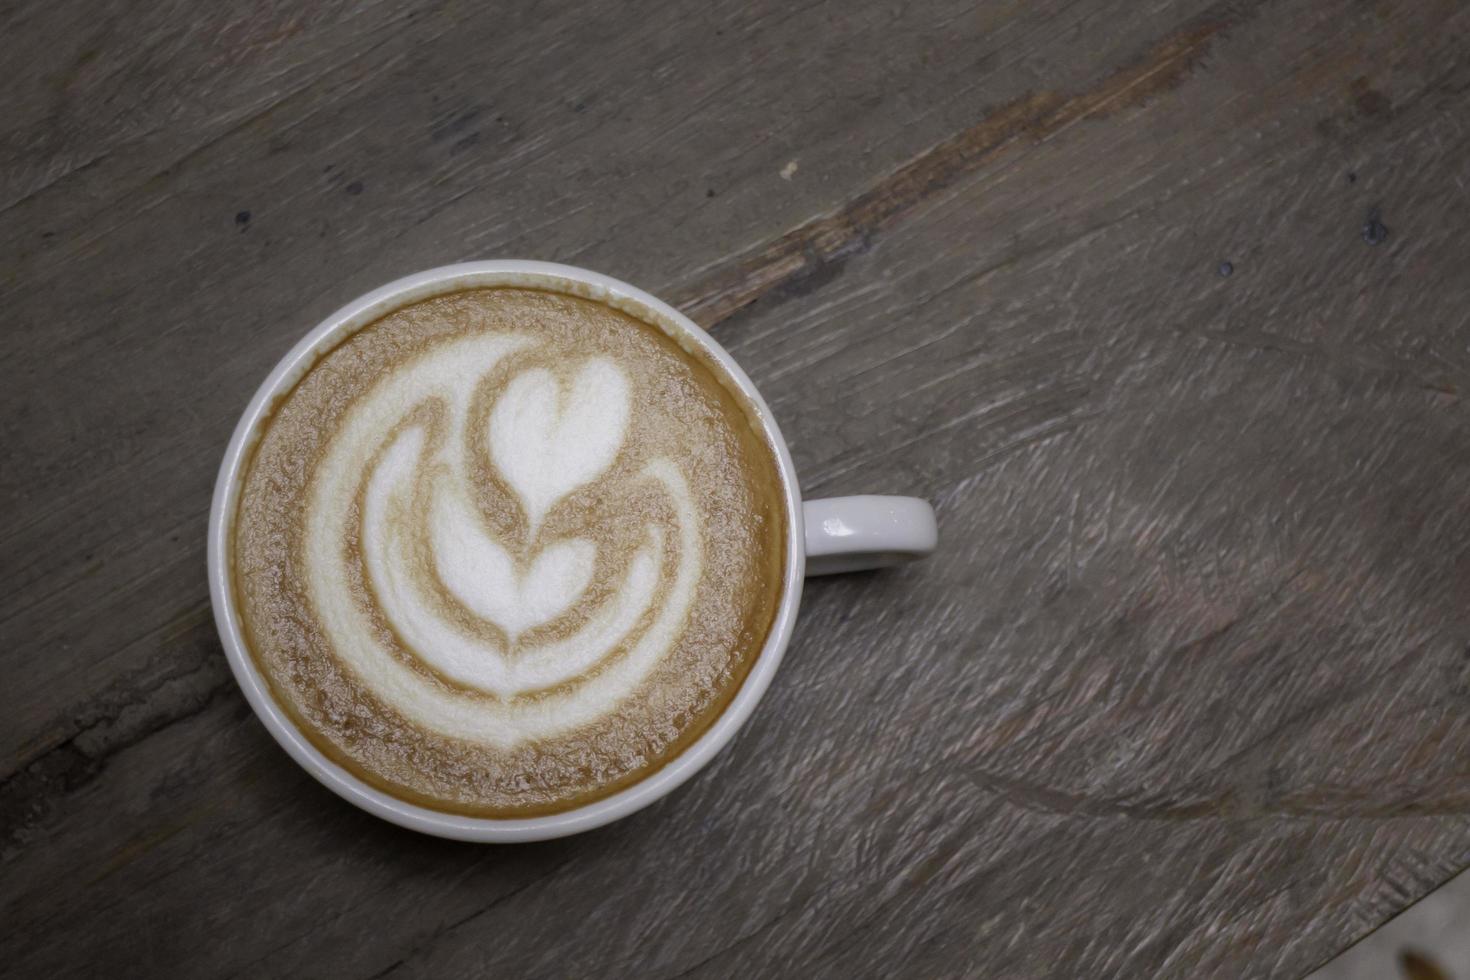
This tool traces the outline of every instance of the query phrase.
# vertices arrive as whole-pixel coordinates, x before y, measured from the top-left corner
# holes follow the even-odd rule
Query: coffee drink
[[[499,286],[465,289],[409,303],[352,333],[318,358],[260,423],[238,487],[228,565],[245,643],[277,702],[318,749],[366,782],[407,801],[444,811],[501,818],[553,813],[585,804],[646,778],[692,744],[724,710],[762,649],[781,600],[788,529],[779,464],[755,412],[720,366],[651,313],[549,289]]]

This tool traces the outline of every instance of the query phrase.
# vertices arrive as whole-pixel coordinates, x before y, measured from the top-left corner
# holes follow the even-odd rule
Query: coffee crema
[[[605,796],[650,775],[688,747],[722,713],[763,648],[781,598],[787,535],[784,497],[776,456],[753,412],[716,363],[678,343],[678,332],[593,300],[542,289],[498,286],[463,290],[408,304],[352,333],[318,359],[263,420],[239,486],[230,563],[246,646],[279,704],[320,751],[367,782],[410,802],[449,812],[505,818],[559,812]]]

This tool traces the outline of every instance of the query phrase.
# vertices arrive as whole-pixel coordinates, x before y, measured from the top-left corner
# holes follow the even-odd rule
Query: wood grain
[[[63,0],[0,12],[0,47],[16,81],[0,94],[0,310],[4,311],[0,549],[0,971],[10,974],[405,976],[1300,976],[1470,862],[1470,452],[1470,280],[1463,271],[1470,203],[1470,12],[1453,0],[1006,4],[665,4],[630,21],[620,5],[256,4],[240,12],[179,0],[147,10]],[[203,573],[203,520],[220,451],[250,391],[294,338],[351,296],[415,268],[491,254],[561,259],[605,270],[679,301],[740,358],[775,408],[810,493],[921,492],[937,502],[944,547],[931,561],[897,571],[813,582],[783,671],[744,734],[696,781],[633,819],[579,838],[515,848],[478,848],[415,837],[362,815],[317,786],[271,743],[233,687],[213,632]],[[1371,214],[1388,238],[1364,240]]]

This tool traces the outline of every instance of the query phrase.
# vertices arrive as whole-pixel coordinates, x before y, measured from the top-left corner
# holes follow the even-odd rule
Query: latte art
[[[627,437],[632,385],[620,369],[602,357],[587,361],[563,384],[546,368],[529,368],[511,377],[482,427],[471,426],[470,411],[476,391],[507,354],[536,347],[529,338],[513,335],[469,338],[445,344],[363,399],[326,452],[306,516],[306,560],[311,599],[341,641],[341,656],[378,696],[425,728],[502,747],[596,721],[622,700],[667,653],[688,613],[700,567],[699,517],[678,464],[660,456],[603,493],[625,496],[633,519],[639,498],[666,495],[674,517],[671,528],[651,521],[630,560],[616,563],[601,602],[583,602],[597,565],[598,543],[580,536],[548,540],[538,533],[547,514],[571,492],[602,482]],[[523,518],[518,541],[508,544],[489,530],[477,510],[470,454],[483,453]],[[396,657],[373,631],[376,612],[411,655],[444,677],[493,698],[472,701],[445,690]],[[355,537],[366,571],[366,602],[350,588]],[[570,610],[585,608],[579,626],[566,628]],[[617,665],[603,663],[621,649]]]
[[[727,703],[769,631],[779,591],[784,524],[775,461],[747,411],[712,368],[650,324],[588,300],[530,289],[470,290],[415,304],[362,329],[313,367],[274,414],[244,480],[236,528],[235,578],[250,648],[277,697],[319,747],[366,779],[417,802],[462,812],[504,814],[547,812],[588,801],[647,775],[697,737]]]

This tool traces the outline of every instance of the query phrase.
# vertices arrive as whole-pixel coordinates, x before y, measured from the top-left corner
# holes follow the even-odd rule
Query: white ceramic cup
[[[428,270],[390,283],[346,305],[317,326],[280,361],[254,395],[235,429],[218,474],[209,522],[207,561],[213,611],[229,664],[245,696],[270,733],[300,765],[334,792],[370,813],[407,828],[447,838],[487,842],[534,841],[582,832],[626,816],[661,798],[694,775],[736,734],[762,697],[784,653],[795,622],[804,576],[881,567],[930,554],[938,543],[934,513],[928,502],[910,497],[861,496],[802,501],[792,459],[769,409],[746,374],[707,333],[672,307],[633,286],[593,272],[552,263],[504,260],[460,264]],[[613,795],[559,814],[515,819],[494,819],[451,814],[416,805],[374,788],[330,760],[303,735],[277,703],[244,643],[229,577],[229,544],[242,468],[269,408],[330,348],[361,327],[410,302],[460,289],[496,285],[532,286],[601,300],[672,330],[716,360],[756,410],[779,462],[789,533],[782,595],[775,619],[761,653],[726,709],[694,743],[658,771]]]

